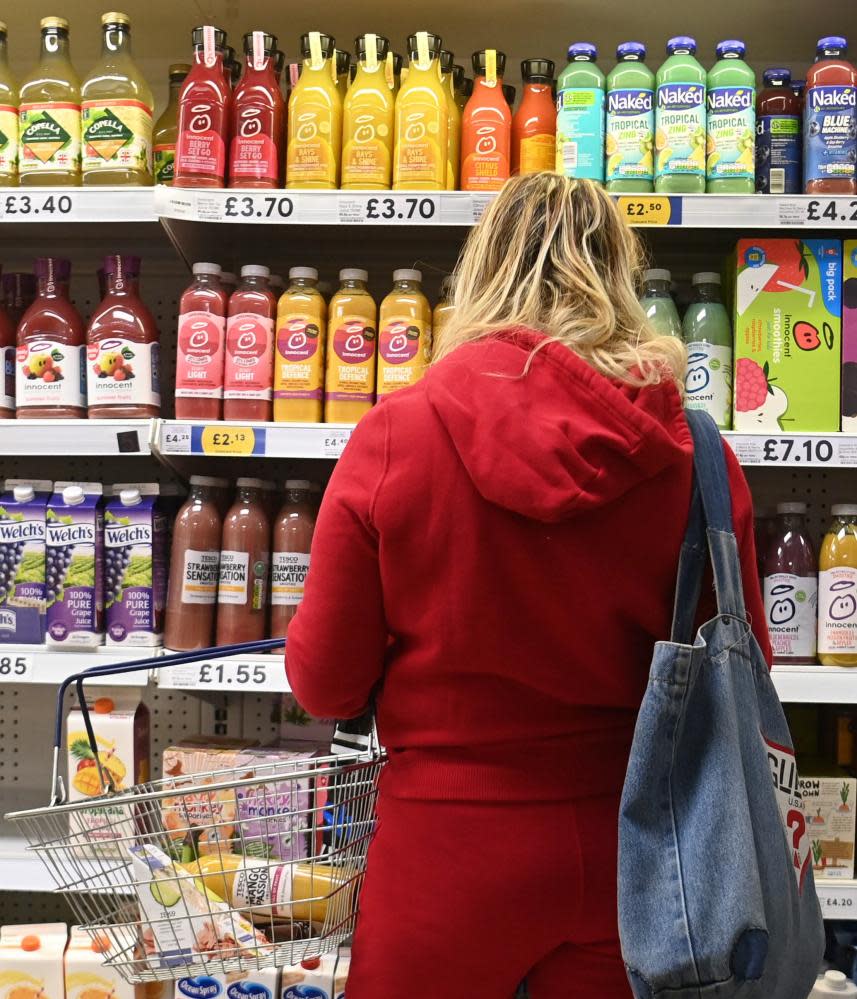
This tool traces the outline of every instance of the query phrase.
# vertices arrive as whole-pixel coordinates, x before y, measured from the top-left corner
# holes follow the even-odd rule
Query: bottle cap
[[[168,71],[168,76],[171,78],[185,78],[192,68],[189,64],[179,63],[181,64],[170,64]]]
[[[836,504],[831,507],[831,514],[835,517],[853,517],[857,516],[857,504]]]
[[[261,31],[258,33],[262,36],[263,42],[264,55],[271,58],[277,50],[277,36]],[[256,33],[251,31],[244,34],[243,39],[243,50],[246,55],[253,55],[254,51],[254,44],[253,40]]]
[[[340,76],[348,73],[351,60],[351,54],[346,50],[336,49],[336,67],[337,75]]]
[[[850,986],[849,980],[843,972],[835,970],[827,970],[824,975],[821,983],[825,992],[830,991],[845,992],[849,990]]]
[[[133,506],[138,505],[141,501],[142,497],[139,489],[133,488],[129,488],[120,490],[119,498],[120,502],[123,506]]]
[[[721,285],[721,278],[719,273],[715,272],[697,272],[692,277],[692,285],[714,284]]]
[[[402,54],[393,53],[394,72],[394,76],[399,76],[401,72],[403,65],[404,60]]]
[[[200,274],[204,274],[217,276],[221,276],[222,270],[218,264],[210,262],[197,262],[192,265],[192,273],[195,275]]]
[[[298,266],[290,268],[288,275],[290,280],[303,279],[318,281],[318,272],[315,268]]]
[[[214,26],[214,41],[215,49],[222,50],[226,47],[227,32]],[[204,44],[205,27],[199,26],[192,29],[192,43],[194,47],[202,47]]]
[[[218,477],[198,475],[192,475],[190,478],[190,485],[208,486],[215,488],[222,488],[228,485],[228,480]]]
[[[328,59],[331,57],[335,47],[335,38],[324,33],[319,32],[319,38],[321,51],[323,56]],[[300,48],[301,54],[304,59],[309,59],[311,56],[310,37],[309,33],[301,35],[300,42]]]
[[[743,41],[736,39],[731,39],[718,42],[715,50],[718,58],[721,59],[728,56],[733,57],[743,58],[746,52],[746,46]]]
[[[843,55],[847,53],[847,39],[843,36],[826,36],[819,39],[817,45],[817,53],[822,54],[829,50],[837,51],[838,53]]]
[[[83,488],[79,486],[72,485],[64,487],[62,494],[63,502],[67,505],[78,505],[84,501],[85,495]]]
[[[266,489],[266,481],[261,479],[250,477],[239,477],[236,481],[236,488],[253,488],[262,490]]]
[[[340,270],[339,275],[340,281],[352,280],[364,282],[367,282],[369,276],[366,270],[354,268],[347,268]]]
[[[791,82],[791,72],[789,68],[773,67],[763,71],[763,84],[766,86],[788,86]]]
[[[458,64],[454,64],[453,69],[453,87],[456,92],[460,90],[465,76],[465,71],[464,67]]]
[[[676,36],[668,40],[666,48],[669,55],[673,54],[680,51],[685,51],[691,54],[695,54],[697,47],[696,40],[690,36]]]
[[[260,265],[243,265],[240,272],[242,278],[249,277],[269,278],[270,274],[270,268]]]
[[[621,60],[629,58],[636,59],[641,61],[645,60],[647,52],[646,46],[643,43],[635,41],[621,42],[617,47],[616,54],[617,60]]]
[[[461,87],[461,93],[463,97],[469,98],[473,91],[473,81],[471,78],[465,77],[462,82]]]
[[[4,35],[4,36],[8,33],[8,29],[6,23],[0,20],[0,35]]]
[[[275,73],[279,79],[282,74],[286,60],[285,52],[278,50],[274,54],[275,60]]]
[[[801,79],[797,80],[792,80],[791,88],[795,94],[801,95],[804,93],[806,85],[806,81]]]
[[[21,949],[26,952],[33,952],[39,950],[41,947],[41,941],[38,935],[34,934],[27,934],[21,939],[20,944]]]
[[[379,62],[385,59],[389,50],[390,44],[389,39],[385,36],[376,33],[375,38],[376,57]],[[366,35],[360,35],[355,40],[355,51],[359,61],[365,61],[367,50],[367,42]],[[356,68],[352,66],[352,69]]]
[[[128,15],[120,12],[108,12],[102,15],[101,20],[102,26],[117,25],[130,26],[130,19]]]
[[[535,58],[522,60],[521,67],[522,80],[526,83],[541,83],[548,84],[553,81],[555,74],[555,64],[551,59]]]
[[[655,269],[644,270],[643,277],[644,282],[655,281],[660,281],[671,282],[671,272],[666,269],[655,268]]]
[[[503,84],[502,91],[505,99],[510,108],[514,105],[516,94],[516,88],[509,84]]]
[[[431,32],[426,32],[428,49],[431,58],[438,58],[439,53],[443,45],[441,36]],[[408,54],[412,60],[418,58],[418,50],[417,35],[414,34],[407,37]]]
[[[263,480],[259,480],[261,484],[260,487],[265,491],[269,492],[276,491],[277,487],[275,482],[271,480]]]
[[[103,269],[106,274],[113,274],[121,271],[123,274],[140,274],[141,258],[137,256],[126,255],[111,255],[104,258],[103,263]]]
[[[98,714],[109,714],[115,709],[115,703],[110,697],[98,697],[93,704],[93,711]]]
[[[301,966],[306,970],[315,970],[320,966],[321,962],[320,958],[316,957],[311,958],[307,958],[301,961]]]
[[[15,501],[21,503],[31,502],[35,495],[35,491],[33,485],[15,485],[12,490]]]
[[[472,55],[472,65],[475,75],[482,76],[486,74],[486,50],[475,51]],[[505,53],[496,49],[496,75],[499,77],[504,74],[506,58]]]
[[[394,282],[405,281],[410,281],[420,283],[422,280],[422,274],[419,270],[413,269],[398,269],[393,271],[393,278]]]
[[[568,60],[588,60],[595,61],[598,55],[597,46],[592,43],[586,42],[579,42],[571,44],[568,48]]]
[[[777,504],[777,514],[806,514],[807,504],[803,502],[782,502]]]
[[[454,65],[454,54],[451,50],[441,49],[439,56],[441,72],[445,73],[449,73],[453,71]]]
[[[41,19],[40,23],[40,27],[42,30],[49,29],[55,29],[64,31],[68,31],[69,23],[65,18],[52,16]]]
[[[310,481],[301,479],[288,479],[285,484],[287,490],[310,490]]]
[[[69,279],[71,270],[71,263],[68,259],[62,258],[41,257],[36,259],[34,270],[37,278],[47,278],[52,271],[55,280],[64,281]]]

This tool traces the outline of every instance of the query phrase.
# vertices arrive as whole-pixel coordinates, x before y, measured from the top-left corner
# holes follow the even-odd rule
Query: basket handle
[[[75,683],[84,724],[103,788],[113,790],[112,778],[102,768],[88,708],[85,701],[83,685],[85,680],[196,662],[211,658],[223,658],[231,656],[271,651],[286,644],[286,638],[279,638],[240,643],[141,659],[130,662],[95,666],[64,679],[58,689],[57,695],[50,807],[66,802],[66,788],[59,771],[65,694],[71,684]]]

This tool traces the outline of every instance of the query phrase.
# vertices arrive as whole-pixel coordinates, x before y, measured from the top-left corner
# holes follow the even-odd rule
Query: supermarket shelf
[[[151,452],[150,443],[152,420],[38,420],[18,419],[0,424],[0,456],[37,456],[42,457],[60,455],[146,455]]]
[[[743,466],[788,467],[818,467],[822,468],[839,467],[850,468],[857,467],[857,435],[845,433],[803,433],[753,434],[730,431],[723,434]]]
[[[58,684],[70,676],[92,667],[132,661],[152,655],[161,655],[161,650],[140,648],[128,649],[104,648],[87,652],[61,651],[48,650],[44,646],[0,644],[0,686],[11,683],[44,684]],[[125,674],[105,678],[104,683],[111,686],[145,686],[150,678],[148,673]]]
[[[199,663],[165,667],[153,673],[155,680],[160,688],[173,690],[212,691],[235,691],[255,693],[274,692],[288,692],[290,688],[286,677],[282,650],[272,654],[252,657],[232,657],[224,659],[214,659]]]
[[[830,704],[841,703],[852,704],[857,703],[857,669],[816,665],[807,666],[774,666],[771,676],[781,701],[792,703],[817,703]]]
[[[816,876],[815,883],[824,919],[854,919],[857,912],[857,880],[836,880]]]
[[[153,188],[135,187],[69,188],[32,188],[3,189],[0,193],[0,222],[13,223],[120,223],[157,222]]]
[[[354,426],[341,424],[283,423],[265,423],[249,425],[230,422],[188,422],[161,420],[155,428],[153,439],[156,452],[164,456],[200,455],[238,457],[261,457],[307,459],[335,459],[340,456],[352,433]]]

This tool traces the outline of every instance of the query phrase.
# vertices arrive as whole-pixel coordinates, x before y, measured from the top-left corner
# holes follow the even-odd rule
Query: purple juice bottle
[[[763,560],[763,584],[765,612],[772,645],[775,664],[812,664],[816,662],[817,638],[817,559],[805,523],[806,504],[798,502],[778,503],[776,520]]]

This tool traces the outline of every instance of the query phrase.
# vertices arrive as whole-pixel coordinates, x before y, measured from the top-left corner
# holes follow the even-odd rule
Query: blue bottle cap
[[[806,80],[793,80],[791,84],[791,88],[795,94],[801,95],[804,93],[806,85]]]
[[[697,47],[696,40],[690,36],[677,36],[668,40],[667,45],[667,52],[671,55],[680,50],[686,50],[691,54],[695,54]]]
[[[597,48],[594,44],[586,42],[578,42],[570,45],[568,49],[568,56],[569,60],[582,59],[587,59],[593,61],[597,60]]]
[[[788,68],[772,67],[764,70],[763,75],[763,82],[764,86],[779,85],[787,86],[791,84],[791,72]]]
[[[746,46],[743,41],[735,39],[730,39],[719,42],[716,47],[716,56],[721,59],[728,55],[736,56],[742,59],[746,52]]]
[[[838,50],[838,54],[844,55],[847,51],[847,39],[843,36],[826,36],[819,39],[817,45],[817,53],[822,54],[828,50]]]
[[[646,46],[642,43],[634,41],[627,41],[619,44],[616,51],[616,56],[618,60],[630,57],[634,57],[642,61],[646,56]]]

